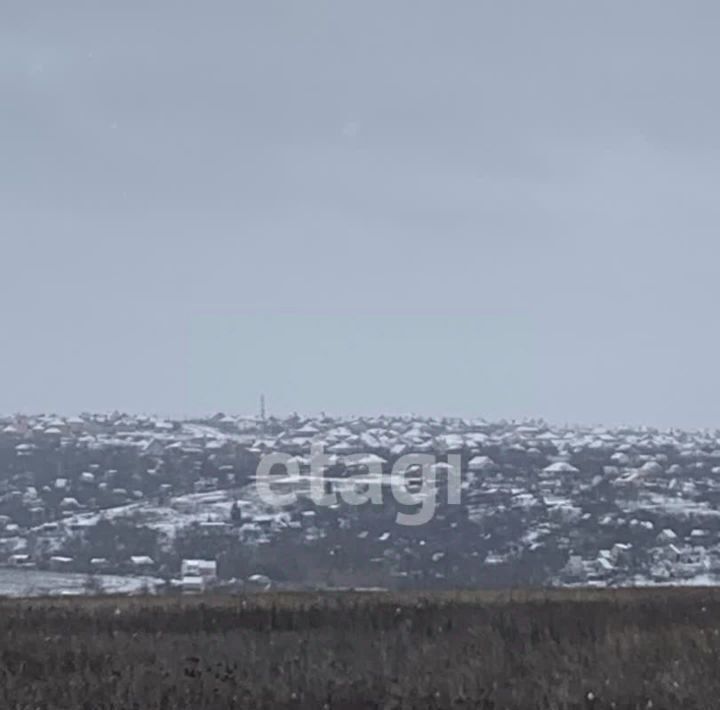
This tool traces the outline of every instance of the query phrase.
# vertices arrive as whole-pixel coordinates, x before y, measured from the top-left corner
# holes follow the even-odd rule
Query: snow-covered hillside
[[[0,423],[0,554],[9,565],[33,566],[63,572],[177,575],[181,559],[189,555],[217,560],[221,579],[260,573],[284,584],[418,586],[537,584],[629,584],[713,582],[720,571],[720,433],[716,431],[663,431],[646,428],[555,427],[539,421],[510,422],[405,416],[276,418],[217,416],[205,420],[179,421],[117,414],[64,417],[42,415],[5,417]],[[432,519],[413,529],[397,524],[397,514],[408,507],[391,495],[391,471],[400,457],[413,453],[435,455],[438,481],[448,474],[447,458],[454,455],[462,484],[459,505],[450,504],[439,481],[430,492],[438,498]],[[318,505],[307,492],[311,452],[319,447],[329,456],[327,491],[366,490],[377,482],[384,495],[382,503]],[[263,455],[280,452],[290,456],[300,475],[277,482],[297,495],[293,503],[275,508],[260,496],[254,477]]]

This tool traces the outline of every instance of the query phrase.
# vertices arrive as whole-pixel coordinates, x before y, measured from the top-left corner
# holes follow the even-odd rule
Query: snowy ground
[[[30,569],[20,569],[0,568],[0,596],[23,597],[54,595],[78,595],[84,593],[87,585],[88,576],[83,574],[49,572]],[[106,593],[127,594],[140,591],[147,588],[152,589],[162,582],[158,578],[144,576],[128,577],[113,575],[96,575],[93,579]]]
[[[699,519],[706,518],[716,518],[720,515],[720,511],[716,510],[707,501],[698,501],[668,493],[648,492],[641,492],[637,501],[619,499],[618,504],[621,510],[628,512],[646,511],[659,512],[681,518],[695,517]]]
[[[267,512],[262,504],[253,494],[252,487],[236,491],[225,490],[206,493],[189,494],[172,498],[167,505],[159,505],[146,502],[140,502],[108,509],[95,513],[80,513],[65,519],[63,523],[67,525],[95,525],[102,518],[109,520],[128,519],[156,530],[172,538],[180,530],[194,524],[208,521],[227,522],[230,518],[230,512],[235,499],[241,508],[245,517],[250,519]]]

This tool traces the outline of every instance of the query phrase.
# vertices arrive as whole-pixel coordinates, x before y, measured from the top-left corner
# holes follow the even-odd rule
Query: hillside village
[[[46,415],[5,417],[0,422],[0,563],[7,567],[82,574],[88,590],[101,591],[103,575],[143,576],[159,591],[200,591],[215,586],[228,589],[307,588],[436,588],[468,586],[696,584],[720,581],[720,432],[557,427],[538,421],[510,422],[405,416],[284,418],[216,416],[207,419],[178,421],[116,413],[63,417]],[[258,496],[254,478],[261,456],[270,452],[287,452],[304,471],[313,445],[321,444],[332,460],[327,486],[360,485],[379,468],[386,476],[398,458],[408,453],[431,453],[438,457],[437,511],[430,521],[418,527],[397,525],[396,515],[404,506],[388,494],[380,504],[319,506],[296,481],[298,500],[282,508],[271,507]],[[449,505],[441,487],[448,454],[460,455],[462,488],[461,505]],[[366,464],[346,460],[362,453]]]

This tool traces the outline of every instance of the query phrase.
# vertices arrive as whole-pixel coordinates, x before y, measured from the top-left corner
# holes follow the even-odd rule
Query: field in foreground
[[[383,708],[520,708],[717,708],[720,693],[720,590],[697,589],[431,594],[272,594],[230,598],[115,598],[0,601],[0,707],[44,710],[251,708]]]

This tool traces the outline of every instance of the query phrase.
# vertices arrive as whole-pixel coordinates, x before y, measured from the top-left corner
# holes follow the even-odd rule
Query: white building
[[[217,579],[217,563],[213,560],[191,559],[184,559],[181,564],[181,587],[184,592],[201,592],[214,583]]]

